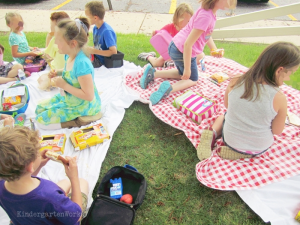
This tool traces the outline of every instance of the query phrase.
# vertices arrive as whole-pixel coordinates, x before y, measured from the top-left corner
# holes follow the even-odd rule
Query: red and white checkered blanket
[[[203,184],[214,189],[227,190],[243,190],[256,188],[291,177],[300,173],[300,129],[293,126],[286,126],[281,135],[275,135],[275,141],[269,150],[261,156],[250,159],[242,159],[233,161],[220,158],[216,152],[223,143],[221,139],[217,140],[217,145],[210,158],[199,162],[196,166],[196,174],[199,181]],[[163,99],[159,104],[152,106],[152,111],[159,119],[172,126],[183,131],[196,148],[199,143],[201,134],[203,130],[212,125],[216,118],[221,115],[226,111],[223,102],[225,90],[229,81],[223,82],[220,87],[211,82],[205,78],[199,77],[198,84],[190,89],[203,95],[216,102],[216,114],[210,118],[203,120],[199,126],[172,105],[173,100],[187,90],[170,94],[167,98]],[[205,61],[207,70],[205,71],[210,74],[222,71],[232,75],[243,73],[247,70],[247,68],[229,59],[223,58],[220,59],[207,56]],[[159,86],[165,79],[155,79],[154,83],[150,84],[146,90],[141,89],[139,83],[143,70],[138,73],[137,75],[126,75],[126,85],[130,88],[138,93],[142,102],[149,102],[150,94],[157,90]],[[300,116],[300,91],[294,89],[285,85],[280,88],[288,98],[288,110]],[[177,80],[169,80],[172,85]]]

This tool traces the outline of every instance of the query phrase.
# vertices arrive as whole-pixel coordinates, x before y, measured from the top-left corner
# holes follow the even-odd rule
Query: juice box
[[[41,149],[39,150],[41,151],[45,149],[48,149],[56,152],[59,154],[63,154],[64,152],[65,145],[66,139],[66,135],[64,134],[56,134],[52,135],[45,135],[40,138]]]
[[[109,139],[110,137],[103,125],[101,123],[81,129],[72,132],[70,136],[71,141],[76,151],[82,150],[91,146],[93,146],[102,143],[105,139]]]

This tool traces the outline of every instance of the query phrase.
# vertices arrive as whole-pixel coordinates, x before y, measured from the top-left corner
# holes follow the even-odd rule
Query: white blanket
[[[295,176],[286,180],[268,185],[258,189],[241,191],[236,191],[246,204],[266,222],[270,221],[272,225],[286,225],[299,224],[293,219],[300,208],[300,176]],[[112,138],[115,131],[122,120],[125,112],[125,108],[128,108],[134,100],[140,100],[139,95],[135,92],[127,89],[122,80],[129,74],[134,75],[142,69],[133,64],[125,62],[124,67],[117,69],[107,69],[103,67],[95,70],[95,82],[98,90],[101,94],[103,118],[100,120],[105,126]],[[79,176],[88,180],[90,187],[90,192],[88,206],[92,203],[91,195],[99,176],[101,165],[105,157],[110,144],[111,139],[101,144],[79,152],[75,152],[69,140],[67,140],[66,145],[65,155],[73,156],[77,155],[78,159]],[[39,74],[35,73],[23,82],[28,85],[31,98],[29,106],[26,112],[27,118],[35,118],[35,110],[38,100],[53,96],[58,90],[49,92],[41,91],[37,88],[37,79]],[[58,163],[50,161],[43,169],[39,175],[40,176],[55,182],[65,177],[63,166]],[[52,134],[65,132],[68,138],[73,129],[60,129],[62,130],[48,131],[40,130],[40,134]],[[9,219],[0,206],[0,224],[9,224]],[[0,85],[0,91],[12,84]]]
[[[78,164],[79,177],[86,179],[89,184],[88,209],[92,202],[92,193],[100,174],[100,169],[107,152],[114,133],[124,117],[125,112],[125,108],[128,108],[134,100],[137,100],[137,96],[129,93],[126,88],[123,82],[124,77],[128,74],[137,73],[141,68],[131,63],[124,61],[124,67],[113,69],[107,69],[103,67],[95,69],[95,81],[102,103],[102,109],[103,117],[97,122],[101,122],[106,128],[111,137],[110,140],[107,140],[102,144],[77,152],[76,153],[68,137],[75,128],[71,129],[50,130],[40,130],[41,135],[62,133],[66,134],[67,138],[64,155],[71,156],[77,156]],[[31,77],[27,78],[23,83],[27,85],[29,89],[30,97],[29,105],[26,111],[26,115],[27,119],[25,125],[29,125],[29,118],[35,118],[35,112],[36,106],[39,100],[51,97],[56,94],[59,90],[53,90],[49,92],[38,90],[37,78],[46,71],[38,73],[33,73]],[[38,176],[56,182],[66,177],[62,164],[51,161],[50,160],[40,172]],[[0,206],[0,224],[9,224],[9,218]],[[0,91],[10,86],[12,83],[0,86]]]
[[[299,225],[299,223],[294,219],[300,209],[300,175],[298,175],[288,179],[278,182],[267,185],[257,189],[249,190],[243,190],[237,191],[238,194],[247,205],[258,215],[266,222],[271,222],[272,225]]]

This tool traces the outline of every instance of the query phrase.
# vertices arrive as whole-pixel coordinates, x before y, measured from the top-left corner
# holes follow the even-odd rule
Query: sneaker
[[[156,57],[156,53],[154,52],[150,52],[148,53],[141,53],[138,55],[138,59],[140,60],[147,61],[147,59],[149,56]]]
[[[161,100],[162,99],[168,96],[171,91],[172,91],[172,87],[169,81],[166,81],[162,82],[162,83],[157,91],[151,94],[150,99],[150,100],[152,104],[153,105],[154,105],[160,102]]]
[[[17,115],[14,117],[15,122],[14,125],[17,126],[24,126],[25,121],[26,117],[27,116],[23,113],[21,113]]]
[[[165,68],[170,67],[174,67],[175,65],[174,61],[170,60],[172,61],[166,61],[164,62],[164,66]]]
[[[200,161],[201,161],[210,157],[212,149],[214,145],[215,141],[215,137],[214,133],[212,129],[202,131],[200,142],[197,148],[197,155]]]
[[[149,83],[153,81],[154,81],[154,73],[156,70],[150,65],[152,64],[147,64],[147,65],[142,76],[140,80],[140,85],[142,89],[146,89]]]

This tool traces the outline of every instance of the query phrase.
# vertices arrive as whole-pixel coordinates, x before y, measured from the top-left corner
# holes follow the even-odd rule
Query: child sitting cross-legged
[[[7,26],[11,29],[11,31],[9,37],[9,43],[11,47],[12,57],[13,55],[14,60],[23,65],[25,64],[25,59],[27,56],[31,56],[35,57],[39,55],[33,50],[36,48],[29,47],[26,37],[26,36],[23,31],[22,32],[24,23],[22,18],[21,15],[15,12],[8,12],[10,13],[6,13],[5,18]]]
[[[7,213],[13,225],[54,224],[67,224],[72,225],[79,224],[86,207],[89,188],[86,180],[78,178],[78,172],[76,158],[66,157],[69,162],[69,166],[65,165],[65,172],[69,179],[64,179],[56,184],[51,181],[36,177],[40,170],[48,161],[44,154],[46,150],[40,152],[39,136],[37,131],[33,131],[26,127],[17,127],[13,128],[5,127],[0,132],[0,201],[0,205]]]
[[[4,48],[0,43],[0,84],[4,84],[9,82],[18,80],[17,75],[18,77],[18,71],[19,69],[23,70],[23,66],[21,64],[17,63],[18,64],[14,64],[11,62],[5,64],[3,60],[4,54]]]
[[[60,88],[62,92],[49,99],[43,100],[37,104],[36,112],[36,117],[37,125],[42,129],[58,129],[66,127],[73,127],[77,124],[72,125],[72,124],[76,118],[84,116],[94,116],[99,115],[101,108],[101,101],[96,87],[94,81],[94,69],[92,64],[85,52],[85,45],[88,40],[87,34],[89,25],[87,19],[83,20],[79,19],[74,20],[64,19],[59,22],[55,28],[55,43],[57,44],[60,54],[65,54],[66,64],[61,76],[57,76],[57,71],[51,71],[49,74],[55,84],[55,86]]]
[[[224,97],[224,104],[227,109],[225,115],[218,117],[210,129],[204,130],[201,135],[201,139],[197,149],[198,158],[202,160],[210,157],[212,148],[217,137],[222,134],[224,144],[218,153],[221,158],[233,160],[243,158],[250,158],[260,155],[269,149],[274,141],[274,135],[280,135],[285,127],[285,122],[287,114],[287,100],[285,95],[280,91],[279,86],[283,85],[283,82],[289,80],[291,75],[299,68],[300,60],[300,52],[299,48],[291,43],[285,42],[277,42],[267,47],[261,54],[252,67],[243,75],[232,78],[227,87]]]
[[[88,50],[89,54],[94,54],[93,66],[96,68],[101,67],[104,63],[104,57],[109,57],[113,55],[113,54],[117,54],[117,38],[115,32],[111,26],[107,23],[104,20],[105,13],[105,9],[102,1],[90,1],[85,6],[85,14],[89,20],[91,25],[95,25],[93,29],[93,37],[94,47],[89,47]]]
[[[55,40],[54,35],[55,27],[59,21],[63,20],[64,19],[68,19],[70,18],[68,14],[65,12],[61,11],[59,12],[53,12],[50,17],[50,31],[47,35],[46,40],[46,48],[44,52],[46,54],[51,58],[53,59],[50,63],[50,65],[51,69],[58,70],[63,69],[65,64],[64,54],[60,54],[58,51],[58,48],[56,44],[55,45]]]

